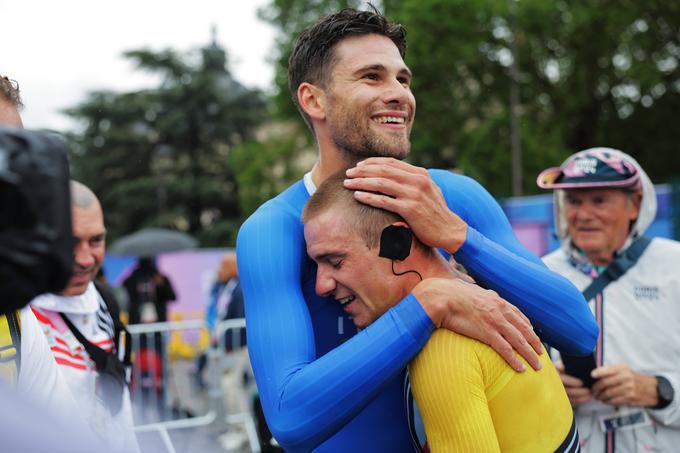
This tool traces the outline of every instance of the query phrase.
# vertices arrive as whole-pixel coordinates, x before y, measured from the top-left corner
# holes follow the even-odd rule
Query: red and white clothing
[[[20,310],[21,340],[20,348],[21,362],[15,388],[21,393],[34,400],[37,404],[47,406],[52,410],[67,414],[70,419],[81,417],[76,413],[76,403],[69,389],[59,368],[51,358],[50,348],[42,333],[40,325],[31,309],[27,306]]]
[[[104,440],[114,451],[129,452],[138,452],[139,448],[134,434],[129,390],[125,389],[123,405],[121,411],[114,416],[110,414],[99,392],[96,367],[82,345],[69,329],[59,314],[63,313],[88,340],[104,350],[111,351],[114,345],[113,340],[114,333],[113,322],[104,302],[91,282],[86,292],[78,296],[63,296],[47,294],[38,297],[31,302],[31,307],[42,328],[54,357],[75,399],[94,432]]]

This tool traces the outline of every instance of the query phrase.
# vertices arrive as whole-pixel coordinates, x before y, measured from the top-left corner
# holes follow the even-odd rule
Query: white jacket
[[[70,297],[47,294],[38,297],[31,302],[31,306],[46,336],[53,355],[74,397],[93,431],[115,452],[138,452],[139,448],[133,430],[132,412],[129,391],[125,389],[122,410],[115,417],[110,414],[99,394],[95,365],[81,344],[74,336],[58,313],[64,313],[75,326],[89,341],[105,350],[111,350],[113,346],[113,323],[103,300],[91,282],[84,294]]]
[[[77,412],[76,403],[62,374],[53,357],[40,325],[30,307],[26,306],[20,310],[21,340],[20,352],[21,356],[21,364],[16,384],[17,391],[32,399],[38,404],[44,405],[60,412],[70,419],[78,419],[82,418]]]
[[[603,310],[602,340],[603,364],[609,365],[625,363],[638,372],[649,375],[662,375],[670,381],[675,391],[674,401],[663,410],[644,409],[652,421],[651,425],[624,430],[615,430],[615,452],[680,452],[680,243],[662,238],[655,238],[635,265],[627,273],[604,289],[602,306]],[[580,290],[584,290],[592,280],[582,269],[590,264],[576,252],[571,243],[563,214],[563,191],[555,190],[556,229],[562,244],[561,248],[545,256],[544,261],[552,269],[572,281]],[[600,429],[599,416],[614,412],[615,408],[596,400],[576,407],[575,414],[584,453],[605,451],[605,433]],[[656,194],[650,180],[634,159],[627,157],[641,172],[643,187],[643,197],[640,214],[623,249],[627,248],[634,239],[644,233],[656,215]],[[595,314],[595,301],[588,302]]]

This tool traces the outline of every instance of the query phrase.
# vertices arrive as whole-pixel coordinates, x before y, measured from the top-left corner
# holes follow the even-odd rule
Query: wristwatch
[[[670,382],[665,377],[656,375],[655,377],[657,381],[657,385],[658,403],[654,406],[652,406],[652,409],[662,409],[670,405],[673,400],[674,396],[674,390]]]

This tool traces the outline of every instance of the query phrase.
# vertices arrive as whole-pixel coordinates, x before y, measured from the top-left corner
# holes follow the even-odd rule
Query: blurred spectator
[[[214,335],[216,326],[217,320],[235,319],[244,318],[245,314],[243,296],[238,277],[237,264],[235,253],[227,253],[222,259],[218,271],[216,280],[211,289],[206,312],[206,321],[209,331]],[[240,340],[234,345],[235,336],[228,332],[225,335],[225,346],[227,351],[240,347],[245,346],[246,342],[245,335],[245,331],[241,331],[240,336]]]
[[[148,257],[142,257],[131,274],[124,280],[123,284],[128,294],[129,324],[136,324],[142,322],[167,322],[167,303],[176,300],[176,296],[170,280],[157,269],[154,258]]]
[[[235,253],[227,253],[221,259],[215,280],[210,289],[206,309],[206,324],[210,337],[212,345],[216,345],[218,341],[216,329],[219,320],[245,318],[243,295],[239,284],[236,257]],[[224,333],[224,346],[227,351],[232,351],[235,347],[239,348],[246,345],[245,330],[229,331]],[[204,352],[198,359],[195,379],[199,388],[206,388],[203,374],[207,361],[207,356]],[[235,339],[240,340],[234,345]]]
[[[123,285],[128,295],[128,306],[129,324],[167,322],[167,303],[175,300],[176,296],[170,280],[157,269],[154,257],[141,257],[132,273],[123,281]],[[151,399],[156,401],[158,414],[164,414],[166,409],[165,404],[165,390],[162,384],[166,372],[163,362],[163,358],[165,351],[165,343],[163,335],[156,331],[153,335],[153,345],[149,344],[149,338],[145,335],[140,335],[137,347],[139,360],[137,364],[140,371],[140,380],[132,384],[141,386],[142,403],[146,405]]]
[[[575,411],[584,452],[604,452],[677,451],[680,440],[680,405],[677,394],[680,384],[680,284],[680,243],[662,238],[646,239],[643,235],[656,216],[656,194],[650,179],[638,163],[626,153],[608,148],[592,148],[572,155],[561,166],[547,169],[539,175],[537,183],[541,188],[554,189],[556,231],[561,241],[561,248],[543,257],[548,266],[569,279],[584,292],[601,330],[594,354],[595,369],[589,373],[587,369],[579,380],[576,369],[567,374],[562,363],[557,364],[564,385]],[[583,385],[590,377],[595,378],[591,388]]]
[[[104,258],[105,242],[105,230],[101,206],[95,195],[86,186],[72,180],[71,188],[73,235],[75,241],[73,271],[68,284],[61,294],[45,294],[34,299],[31,303],[34,312],[43,329],[54,356],[81,410],[92,428],[113,451],[134,452],[139,450],[133,428],[131,405],[124,366],[118,357],[121,353],[118,341],[117,323],[93,282]]]
[[[211,344],[216,346],[219,341],[217,327],[220,320],[245,318],[243,296],[238,277],[236,253],[230,252],[223,256],[218,269],[215,281],[210,290],[206,312],[206,322],[211,338]],[[226,410],[228,414],[244,413],[249,411],[248,404],[248,384],[251,380],[249,363],[244,329],[226,330],[223,338],[224,342],[220,344],[230,354],[229,367],[222,377],[221,385],[224,389]],[[241,429],[230,429],[219,437],[221,444],[228,449],[238,449],[248,440],[246,435]],[[201,388],[205,388],[203,373],[207,362],[207,357],[205,353],[199,357],[195,376],[197,385]]]

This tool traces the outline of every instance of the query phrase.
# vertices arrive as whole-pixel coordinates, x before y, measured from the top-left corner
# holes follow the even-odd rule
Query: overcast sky
[[[218,43],[227,49],[233,76],[246,86],[270,90],[274,71],[268,60],[273,53],[274,28],[256,18],[257,8],[270,2],[266,0],[118,0],[110,2],[91,0],[0,0],[0,73],[19,81],[25,107],[21,114],[26,128],[70,129],[74,124],[58,110],[77,104],[84,99],[88,91],[104,89],[119,91],[148,86],[155,79],[135,68],[122,55],[123,51],[146,47],[156,51],[170,47],[183,53],[211,41],[211,26],[216,25]]]

